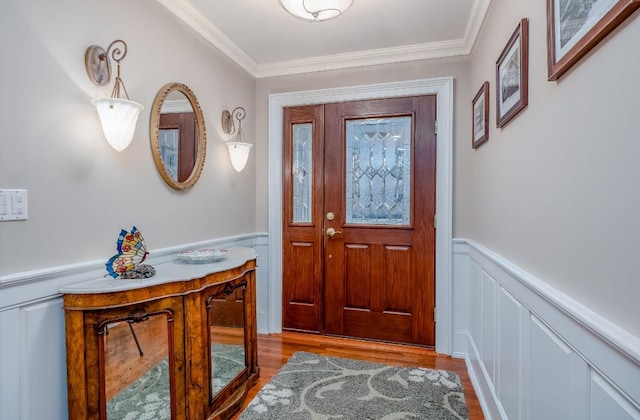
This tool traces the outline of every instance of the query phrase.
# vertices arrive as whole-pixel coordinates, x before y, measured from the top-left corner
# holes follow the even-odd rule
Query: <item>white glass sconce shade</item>
[[[282,7],[290,14],[300,19],[311,22],[320,22],[338,17],[352,5],[353,0],[278,0]]]
[[[120,151],[124,150],[132,141],[135,130],[138,117],[143,108],[141,104],[129,100],[117,98],[98,98],[91,101],[96,107],[100,118],[104,134],[108,142],[115,150]]]
[[[246,165],[250,151],[253,145],[251,143],[239,142],[227,142],[229,150],[230,158],[232,165],[237,172],[241,172]]]

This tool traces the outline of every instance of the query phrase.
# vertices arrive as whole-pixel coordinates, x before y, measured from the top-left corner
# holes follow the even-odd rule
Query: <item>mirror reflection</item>
[[[106,407],[101,408],[106,414],[106,419],[111,420],[152,418],[157,419],[172,419],[170,373],[172,364],[169,340],[172,323],[168,322],[168,314],[161,312],[156,314],[134,314],[129,317],[105,321],[99,327],[102,351],[100,357],[101,367],[104,371],[103,401],[106,401]]]
[[[245,337],[244,328],[245,320],[244,299],[246,280],[234,286],[227,285],[224,291],[210,297],[207,304],[211,357],[211,399],[246,369]]]
[[[159,122],[159,140],[162,160],[164,167],[172,179],[178,182],[185,182],[191,174],[195,165],[198,150],[197,137],[197,126],[194,111],[186,96],[180,91],[171,91],[163,103],[160,113]]]
[[[172,188],[181,190],[192,187],[199,177],[203,167],[206,148],[206,132],[202,112],[194,93],[185,85],[178,83],[171,83],[164,86],[159,92],[155,99],[151,114],[151,142],[155,163],[162,177]]]

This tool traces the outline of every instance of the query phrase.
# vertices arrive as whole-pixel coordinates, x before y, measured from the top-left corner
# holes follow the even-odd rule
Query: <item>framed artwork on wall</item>
[[[496,113],[497,127],[501,128],[514,118],[514,117],[528,105],[528,46],[529,42],[528,37],[528,19],[523,18],[518,25],[499,57],[496,63]]]
[[[481,145],[489,139],[489,82],[485,81],[480,89],[472,101],[472,147],[475,149]]]
[[[636,10],[640,7],[640,0],[547,0],[547,32],[548,66],[548,80],[553,81],[558,79],[619,25]]]

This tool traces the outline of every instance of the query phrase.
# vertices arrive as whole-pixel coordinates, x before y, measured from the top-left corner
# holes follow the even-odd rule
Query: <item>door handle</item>
[[[342,232],[341,231],[337,231],[333,228],[328,228],[326,231],[327,235],[330,237],[332,237],[336,235],[337,234],[342,234]]]

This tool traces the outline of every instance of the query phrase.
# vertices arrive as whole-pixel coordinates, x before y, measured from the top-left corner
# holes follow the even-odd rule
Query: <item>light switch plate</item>
[[[21,189],[0,189],[0,221],[13,221],[28,220],[28,211],[27,190]]]

